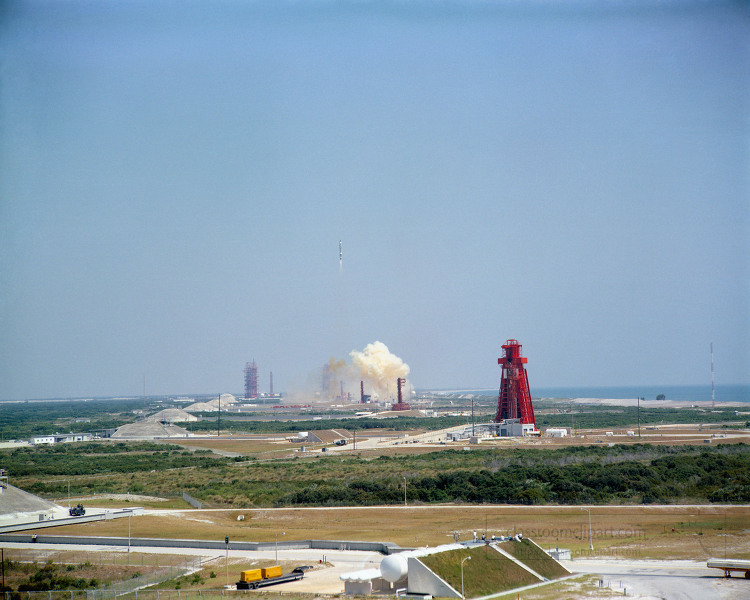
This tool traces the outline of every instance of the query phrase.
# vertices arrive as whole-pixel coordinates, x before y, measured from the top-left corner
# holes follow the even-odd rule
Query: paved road
[[[592,559],[583,559],[574,561],[561,561],[569,570],[584,573],[599,574],[605,585],[621,593],[626,592],[629,597],[659,600],[706,600],[710,599],[735,600],[750,600],[750,580],[736,578],[725,579],[720,571],[706,567],[705,562],[683,561],[640,561]]]

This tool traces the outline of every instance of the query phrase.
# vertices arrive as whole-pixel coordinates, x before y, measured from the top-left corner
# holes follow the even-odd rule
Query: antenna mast
[[[714,373],[714,366],[713,345],[711,341],[710,345],[711,363],[711,381],[712,403],[712,410],[715,406],[715,396]]]

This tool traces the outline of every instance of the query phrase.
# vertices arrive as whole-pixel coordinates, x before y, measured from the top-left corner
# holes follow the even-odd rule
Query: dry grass
[[[269,440],[269,436],[259,436],[254,438],[244,437],[238,438],[220,438],[180,441],[170,442],[190,450],[203,449],[213,450],[219,453],[230,453],[260,460],[269,459],[286,459],[298,457],[311,459],[321,457],[318,453],[302,454],[297,451],[303,446],[308,449],[318,450],[327,444],[302,444],[285,441],[284,436],[274,436],[278,439]],[[362,449],[359,443],[367,440],[373,436],[357,435],[358,447],[350,444],[342,448],[336,448],[336,455],[354,455],[363,458],[375,458],[382,455],[394,456],[434,452],[438,447],[434,445],[406,445],[394,446],[388,445],[375,449]],[[421,432],[410,431],[411,436]],[[445,445],[439,448],[444,449]]]
[[[634,428],[620,428],[581,430],[581,436],[562,438],[497,438],[486,440],[479,446],[471,445],[472,449],[483,447],[540,448],[548,449],[613,443],[627,445],[646,443],[658,445],[703,445],[705,439],[712,439],[712,435],[729,437],[714,437],[712,443],[732,444],[741,442],[750,443],[750,433],[733,430],[724,430],[719,427],[691,425],[662,426],[658,429],[642,429],[642,436],[628,436],[627,431]],[[300,445],[286,441],[287,434],[230,436],[217,438],[178,440],[171,443],[190,449],[209,449],[262,459],[277,458],[288,458],[299,454],[295,451]],[[458,448],[469,446],[465,440],[460,442],[402,444],[397,446],[387,445],[374,449],[355,448],[351,445],[337,451],[369,458],[384,455],[392,456],[410,454],[420,454],[446,448]],[[359,442],[369,438],[378,437],[377,433],[369,432],[356,435]],[[412,436],[420,434],[421,429],[405,432]],[[613,437],[606,436],[606,431],[613,431]]]
[[[190,450],[216,450],[220,452],[227,452],[249,457],[258,457],[276,458],[292,453],[296,446],[285,440],[283,435],[274,436],[264,435],[265,436],[239,437],[232,436],[217,438],[191,439],[170,442],[174,444]]]
[[[517,594],[517,598],[524,600],[576,600],[580,599],[593,600],[604,598],[612,598],[613,594],[612,590],[605,588],[599,588],[597,584],[599,577],[598,575],[583,575],[581,576],[550,584],[522,592]]]
[[[578,507],[452,506],[386,507],[318,509],[312,508],[200,511],[190,510],[162,516],[148,515],[131,519],[132,537],[192,538],[217,540],[226,535],[236,541],[273,541],[275,532],[286,531],[286,539],[326,539],[388,541],[407,547],[452,543],[454,531],[464,540],[471,538],[473,532],[500,535],[513,534],[520,531],[543,547],[570,548],[574,555],[589,555],[588,515]],[[706,506],[604,506],[591,508],[594,555],[636,558],[666,558],[703,560],[711,556],[727,556],[750,559],[750,509],[745,506]],[[48,529],[38,533],[53,534],[127,536],[127,520],[121,519]],[[237,515],[245,515],[245,521],[237,521]]]
[[[181,498],[157,498],[144,500],[138,499],[129,500],[114,498],[92,498],[88,496],[84,498],[70,498],[73,505],[80,502],[87,506],[94,505],[98,508],[126,508],[139,507],[152,509],[179,510],[192,508],[190,504],[185,501]],[[63,506],[67,506],[67,498],[60,498],[52,500]]]

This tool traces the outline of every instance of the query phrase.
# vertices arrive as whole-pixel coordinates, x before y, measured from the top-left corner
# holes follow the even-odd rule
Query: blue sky
[[[324,363],[379,339],[410,365],[413,385],[423,388],[496,387],[500,376],[496,360],[506,339],[515,337],[524,345],[532,387],[705,383],[709,380],[709,343],[714,342],[718,383],[750,383],[750,152],[750,17],[746,3],[718,2],[367,2],[71,2],[6,2],[0,19],[0,399],[141,394],[172,394],[240,392],[244,362],[257,360],[264,392],[272,369],[276,391],[300,387]],[[344,273],[338,269],[338,240],[344,244]]]

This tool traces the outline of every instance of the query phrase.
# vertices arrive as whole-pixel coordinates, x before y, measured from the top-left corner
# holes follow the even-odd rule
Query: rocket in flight
[[[339,257],[340,267],[342,264],[343,259],[342,246],[342,242],[343,241],[339,240]]]

